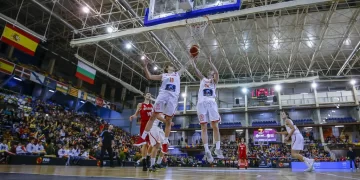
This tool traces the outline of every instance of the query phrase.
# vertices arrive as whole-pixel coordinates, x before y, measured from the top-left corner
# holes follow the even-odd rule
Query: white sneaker
[[[315,160],[313,159],[309,159],[308,164],[309,162],[309,164],[312,172],[314,164]]]
[[[309,159],[308,161],[304,161],[304,163],[309,167],[303,171],[305,172],[309,172],[313,171],[313,167],[314,161],[313,159]]]
[[[214,159],[212,156],[210,151],[205,151],[205,154],[203,159],[207,158],[205,159],[210,163],[211,163],[215,160]]]
[[[217,158],[222,159],[224,158],[223,154],[221,150],[222,149],[215,149],[215,151],[214,152],[217,157]]]

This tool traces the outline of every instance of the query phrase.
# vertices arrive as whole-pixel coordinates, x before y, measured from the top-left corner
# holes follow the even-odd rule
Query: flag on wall
[[[91,103],[95,104],[96,102],[96,97],[94,95],[90,94],[89,95],[88,93],[87,98],[86,100]]]
[[[110,102],[108,101],[103,100],[103,106],[102,107],[110,109]]]
[[[32,81],[42,85],[44,84],[45,76],[44,76],[40,74],[35,72],[31,72],[30,79]]]
[[[69,89],[68,85],[65,84],[60,82],[57,82],[56,86],[56,90],[61,92],[65,94],[67,94]]]
[[[85,100],[87,100],[87,96],[89,96],[86,94],[88,93],[80,90],[78,92],[78,98]]]
[[[104,102],[103,103],[103,99],[97,97],[96,100],[96,105],[102,107]]]
[[[10,24],[6,24],[6,25],[3,32],[1,40],[2,41],[20,50],[29,55],[34,56],[36,50],[40,41],[40,40],[28,33]]]
[[[22,78],[26,79],[30,79],[31,72],[30,70],[18,65],[15,66],[14,74],[19,77]]]
[[[89,83],[90,84],[94,84],[95,74],[96,76],[96,70],[92,68],[80,61],[78,61],[77,71],[75,75],[78,78],[84,81]]]
[[[44,85],[50,88],[50,89],[54,89],[54,91],[57,87],[57,83],[55,82],[58,82],[48,77],[46,77],[44,81]]]
[[[4,59],[0,58],[0,72],[11,75],[13,73],[15,66],[15,64],[8,61]]]
[[[68,91],[69,95],[76,97],[78,97],[78,89],[71,87],[69,89],[69,93]]]

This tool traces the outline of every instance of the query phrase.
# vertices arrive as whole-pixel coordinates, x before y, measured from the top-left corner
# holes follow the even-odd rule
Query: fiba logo
[[[46,164],[50,162],[50,158],[45,158],[39,157],[36,159],[36,163],[39,164]]]

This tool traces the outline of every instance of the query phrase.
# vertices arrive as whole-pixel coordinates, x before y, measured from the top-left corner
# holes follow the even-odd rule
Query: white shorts
[[[197,106],[197,112],[198,118],[200,122],[200,124],[208,123],[210,121],[220,121],[220,116],[218,112],[218,107],[216,102],[211,100],[209,101],[203,101],[198,103]]]
[[[304,139],[302,135],[300,134],[294,134],[296,135],[292,135],[291,139],[292,139],[291,149],[294,150],[300,150],[302,151],[304,147]]]
[[[165,139],[165,134],[163,130],[161,128],[157,127],[152,127],[149,134],[150,144],[151,146],[155,146],[157,143],[162,144],[162,143]]]
[[[153,111],[158,113],[162,113],[165,115],[169,116],[173,116],[176,110],[178,103],[178,97],[175,96],[167,93],[159,93],[159,94],[156,99],[154,104],[154,108]]]

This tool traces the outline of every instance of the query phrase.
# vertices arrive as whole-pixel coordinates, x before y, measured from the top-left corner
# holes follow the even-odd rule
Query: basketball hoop
[[[203,16],[198,18],[188,19],[186,21],[187,25],[185,26],[188,26],[191,32],[191,36],[195,39],[200,39],[204,38],[205,29],[206,29],[209,23],[209,18],[207,16]]]

